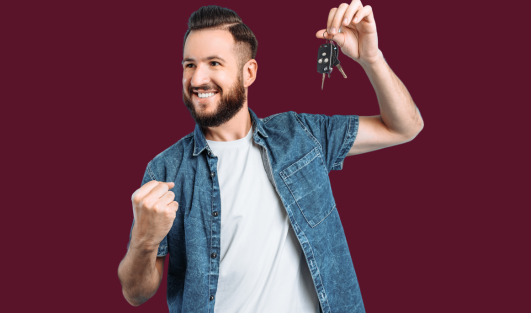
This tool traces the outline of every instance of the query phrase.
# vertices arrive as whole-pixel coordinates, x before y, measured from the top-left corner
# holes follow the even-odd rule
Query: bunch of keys
[[[340,62],[338,59],[338,52],[337,45],[331,40],[325,39],[326,43],[320,46],[318,51],[317,66],[317,71],[323,75],[322,80],[322,89],[323,91],[325,77],[328,73],[328,78],[329,78],[334,66],[336,66],[345,79],[347,77],[340,64]],[[324,32],[323,37],[324,39]]]

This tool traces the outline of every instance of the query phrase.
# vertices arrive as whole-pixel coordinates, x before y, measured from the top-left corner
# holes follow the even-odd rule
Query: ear
[[[243,76],[244,83],[244,87],[248,87],[254,82],[256,78],[257,70],[258,65],[255,59],[250,59],[244,66],[243,72],[244,78]]]

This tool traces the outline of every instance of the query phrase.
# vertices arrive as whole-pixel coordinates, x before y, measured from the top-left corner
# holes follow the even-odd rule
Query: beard
[[[212,90],[212,89],[217,90],[220,96],[220,100],[218,101],[216,110],[213,113],[197,112],[192,99],[189,95],[193,95],[194,88],[188,88],[188,95],[185,93],[183,87],[183,101],[190,112],[193,118],[198,125],[203,128],[210,127],[217,127],[228,121],[238,113],[241,109],[246,100],[245,93],[245,88],[243,85],[243,80],[242,73],[239,73],[236,81],[230,90],[226,93],[215,86],[208,85],[195,87],[195,89]]]

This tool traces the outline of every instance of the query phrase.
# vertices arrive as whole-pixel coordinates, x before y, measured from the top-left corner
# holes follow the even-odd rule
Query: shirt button
[[[215,172],[211,172],[211,177],[214,177],[215,176]]]
[[[214,296],[212,294],[210,297],[211,302],[213,299],[214,301]]]
[[[218,216],[218,212],[216,211],[214,211],[213,214],[213,216],[217,217]]]
[[[212,259],[213,258],[216,258],[217,254],[215,252],[211,254]]]

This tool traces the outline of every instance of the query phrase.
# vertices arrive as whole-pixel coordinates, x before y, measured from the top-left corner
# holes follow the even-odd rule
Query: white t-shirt
[[[319,305],[316,292],[307,263],[299,242],[290,224],[287,213],[275,189],[266,174],[258,145],[253,141],[253,127],[245,138],[228,142],[206,140],[217,159],[217,174],[220,187],[221,207],[220,211],[221,225],[219,278],[214,313],[220,313],[271,313],[319,313]]]

